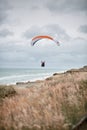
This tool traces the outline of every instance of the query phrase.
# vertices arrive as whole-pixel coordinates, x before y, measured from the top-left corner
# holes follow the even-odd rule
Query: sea
[[[55,73],[60,73],[64,71],[57,69],[59,68],[49,68],[51,69],[47,68],[0,68],[0,85],[3,84],[8,84],[6,85],[12,84],[16,84],[18,82],[25,82],[32,81],[41,80],[51,76]]]

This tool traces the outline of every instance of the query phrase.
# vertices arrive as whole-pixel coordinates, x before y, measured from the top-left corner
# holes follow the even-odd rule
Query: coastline
[[[0,85],[16,85],[16,83],[21,82],[25,83],[30,81],[31,82],[35,82],[37,80],[44,80],[49,77],[53,75],[55,73],[60,73],[65,71],[57,71],[57,69],[48,69],[50,70],[46,69],[40,69],[42,68],[38,69],[24,69],[22,70],[21,68],[22,73],[20,72],[20,68],[19,70],[18,68],[16,73],[13,71],[17,69],[14,68],[10,70],[8,69],[6,69],[7,72],[4,74],[4,70],[5,71],[3,68],[1,75],[2,74],[0,77]],[[11,72],[12,71],[14,72]]]
[[[55,73],[51,76],[43,80],[38,80],[30,82],[31,81],[25,82],[20,82],[15,84],[17,85],[7,85],[9,86],[4,85],[0,86],[1,91],[0,96],[0,129],[9,130],[13,129],[16,130],[67,130],[71,130],[82,117],[87,114],[87,66],[84,67],[79,69],[72,69],[62,73]],[[84,129],[85,130],[87,129],[87,124]]]

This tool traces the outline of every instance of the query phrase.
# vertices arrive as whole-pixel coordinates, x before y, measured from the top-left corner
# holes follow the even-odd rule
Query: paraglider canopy
[[[33,47],[37,41],[44,39],[48,39],[54,41],[58,46],[59,44],[60,43],[51,37],[46,35],[42,36],[37,36],[32,39],[31,44]]]

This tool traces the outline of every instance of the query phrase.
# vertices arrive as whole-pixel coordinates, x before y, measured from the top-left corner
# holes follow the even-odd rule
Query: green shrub
[[[14,88],[12,87],[14,86],[10,86],[0,85],[0,99],[11,96],[15,94],[16,94],[16,92]]]

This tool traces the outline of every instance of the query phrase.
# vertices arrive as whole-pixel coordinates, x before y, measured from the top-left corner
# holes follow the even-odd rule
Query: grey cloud
[[[16,0],[14,1],[8,0],[11,1],[14,6],[20,8],[25,8],[30,10],[34,10],[41,9],[44,4],[45,3],[41,0]]]
[[[45,1],[41,0],[18,0],[20,1],[16,0],[15,1],[15,2],[18,6],[23,7],[24,7],[28,8],[32,10],[39,9],[44,9],[42,8],[47,9],[51,11],[57,11],[58,12],[59,10],[60,14],[62,12],[80,11],[87,11],[87,0],[43,0]]]
[[[6,13],[2,12],[0,12],[0,24],[4,23],[3,22],[6,18]]]
[[[27,31],[25,31],[23,35],[24,35],[24,37],[28,38],[28,39],[33,37],[33,36],[41,34],[41,28],[38,26],[34,26],[30,27]]]
[[[71,41],[71,45],[70,43],[69,49],[73,54],[77,54],[82,55],[83,54],[87,55],[87,51],[86,50],[87,46],[86,42],[87,44],[87,40],[83,38],[78,37],[72,40]]]
[[[9,9],[11,8],[7,0],[0,0],[0,23],[1,25],[4,21],[5,22],[6,19],[8,14],[7,14]]]
[[[13,35],[13,32],[12,32],[7,29],[2,29],[4,30],[0,30],[0,37],[5,37]]]
[[[70,39],[70,37],[64,29],[62,28],[57,24],[52,24],[44,26],[41,27],[37,26],[33,26],[27,30],[24,34],[25,37],[28,38],[28,39],[33,37],[37,35],[51,35],[51,36],[59,39],[66,40],[66,41]]]
[[[74,11],[72,12],[77,11],[87,11],[87,0],[59,0],[61,1],[57,0],[48,0],[46,4],[46,7],[51,11],[55,11],[59,12],[57,11],[62,12],[71,12]]]
[[[83,33],[87,34],[87,25],[83,25],[79,27],[79,31]]]

